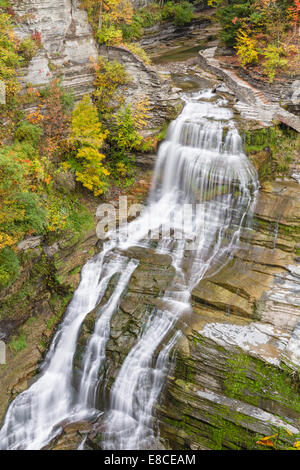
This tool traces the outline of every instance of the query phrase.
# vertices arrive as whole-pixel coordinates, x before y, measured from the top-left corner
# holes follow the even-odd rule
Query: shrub
[[[105,157],[100,151],[108,132],[102,130],[102,126],[98,117],[97,109],[91,101],[90,97],[86,96],[82,100],[74,110],[72,118],[72,132],[71,141],[77,149],[75,156],[75,160],[71,160],[71,165],[75,172],[77,180],[85,187],[94,192],[96,196],[101,194],[107,188],[107,178],[109,171],[103,166],[102,161]]]
[[[247,1],[243,3],[238,0],[233,0],[229,5],[221,8],[217,11],[217,15],[222,27],[221,38],[227,46],[232,46],[236,45],[236,41],[238,33],[242,26],[243,28],[245,23],[250,16],[253,11],[253,8],[250,1]]]
[[[264,71],[268,77],[270,83],[272,83],[276,75],[277,70],[280,68],[284,68],[288,64],[288,60],[287,60],[282,57],[285,53],[283,47],[279,47],[274,44],[269,44],[262,52],[263,57],[264,55],[265,60],[263,64]]]
[[[39,48],[39,45],[37,41],[31,38],[26,38],[20,43],[19,50],[20,53],[27,63],[29,63],[34,56],[36,55]]]
[[[46,214],[44,209],[41,206],[40,198],[38,194],[23,191],[14,195],[14,202],[17,208],[23,215],[22,219],[18,220],[16,219],[14,224],[15,224],[17,231],[20,226],[21,232],[42,233],[44,229],[45,223],[45,218]]]
[[[44,139],[41,141],[40,150],[43,155],[46,155],[48,160],[57,153],[60,147],[62,140],[67,137],[69,130],[72,106],[73,106],[73,99],[72,94],[66,93],[62,88],[58,80],[54,79],[49,86],[40,91],[44,110],[42,115],[39,109],[37,116],[28,115],[27,119],[35,124],[41,122],[44,133]]]
[[[111,134],[111,142],[115,144],[118,149],[123,150],[131,150],[139,146],[141,142],[141,136],[138,134],[134,117],[131,106],[127,105],[128,106],[122,106],[114,118],[112,131]]]
[[[150,65],[151,63],[151,59],[143,48],[135,44],[129,43],[127,43],[125,47],[130,51],[141,59],[146,65]]]
[[[19,273],[20,268],[20,264],[17,256],[15,252],[9,247],[4,247],[0,252],[0,288],[9,287],[17,277]]]
[[[173,20],[176,25],[181,26],[190,23],[193,17],[194,9],[193,5],[186,1],[177,4],[169,1],[164,6],[162,12],[162,19],[169,19]]]
[[[245,32],[240,30],[237,37],[237,44],[236,48],[237,50],[237,54],[239,57],[243,66],[248,64],[252,64],[257,63],[258,59],[258,52],[256,49],[257,45],[257,41]]]
[[[0,12],[0,80],[4,81],[6,85],[6,94],[8,102],[12,96],[16,95],[19,90],[18,83],[16,79],[16,69],[22,65],[23,59],[18,53],[18,42],[13,32],[13,26],[9,15]]]
[[[37,145],[43,132],[41,128],[27,121],[21,121],[21,122],[17,128],[15,134],[15,138],[20,142],[24,141],[27,142],[31,143],[33,145]]]
[[[99,44],[116,45],[121,43],[123,38],[122,31],[121,29],[112,24],[110,24],[102,27],[97,33],[97,37]]]
[[[120,25],[120,30],[121,28],[123,40],[127,41],[132,39],[136,40],[141,38],[143,34],[144,31],[143,26],[143,21],[141,17],[136,14],[135,16],[134,14],[133,20],[131,24],[124,24]]]
[[[103,58],[99,57],[98,63],[94,63],[96,75],[95,85],[96,89],[94,93],[94,96],[100,116],[104,116],[114,110],[119,104],[116,94],[119,87],[129,83],[129,76],[123,66],[117,62],[109,62]],[[123,101],[121,97],[119,101]]]
[[[34,148],[29,144],[17,144],[12,147],[5,147],[0,150],[0,230],[2,242],[2,248],[6,245],[11,245],[24,237],[25,233],[42,233],[44,229],[46,215],[45,211],[42,207],[40,195],[34,192],[38,189],[39,181],[43,180],[43,169],[38,159],[36,158]]]

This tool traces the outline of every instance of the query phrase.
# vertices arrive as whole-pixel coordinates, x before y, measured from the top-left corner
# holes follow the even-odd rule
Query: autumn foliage
[[[256,65],[260,66],[270,82],[274,81],[276,75],[282,71],[291,71],[291,73],[299,73],[299,39],[298,30],[299,22],[300,0],[250,0],[246,3],[239,0],[209,0],[209,5],[217,7],[217,16],[222,26],[221,37],[226,44],[235,48],[242,67]]]
[[[107,177],[110,173],[103,165],[102,161],[106,156],[100,151],[107,135],[107,131],[104,131],[98,117],[97,109],[88,96],[85,96],[74,110],[72,118],[72,129],[71,142],[75,147],[75,156],[76,160],[71,162],[71,166],[75,170],[76,178],[85,187],[92,191],[96,196],[102,194],[107,185]]]

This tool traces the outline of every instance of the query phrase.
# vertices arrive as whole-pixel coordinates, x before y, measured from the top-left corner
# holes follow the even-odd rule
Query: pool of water
[[[158,53],[157,51],[152,55],[151,59],[154,64],[162,64],[170,62],[176,62],[185,61],[189,59],[197,56],[198,52],[204,48],[204,42],[200,40],[200,42],[191,46],[191,44],[181,45],[173,47],[173,46],[163,49]]]

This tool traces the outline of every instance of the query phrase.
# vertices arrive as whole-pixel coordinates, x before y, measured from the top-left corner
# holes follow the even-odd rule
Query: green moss
[[[233,450],[246,449],[251,450],[260,448],[255,442],[262,436],[244,427],[243,422],[252,420],[255,424],[254,418],[229,410],[227,406],[216,404],[212,404],[212,409],[208,412],[205,407],[201,407],[200,418],[195,417],[195,408],[191,399],[185,399],[184,405],[173,396],[171,401],[172,405],[172,409],[181,409],[184,407],[180,420],[176,419],[171,416],[166,416],[163,421],[169,425],[174,433],[174,427],[177,431],[179,436],[183,438],[185,442],[193,442],[210,449],[215,450],[235,449]],[[182,389],[180,385],[178,393],[182,394]],[[176,443],[177,441],[177,433],[176,435]]]
[[[300,225],[294,224],[296,225],[289,225],[278,223],[277,226],[278,234],[280,238],[286,238],[295,242],[298,243],[300,242]],[[274,221],[268,221],[257,216],[253,216],[253,225],[256,229],[266,233],[274,233]],[[295,252],[300,254],[300,250],[295,246]]]
[[[300,414],[299,389],[299,383],[295,383],[293,377],[285,371],[256,359],[241,353],[233,356],[228,360],[228,368],[227,377],[224,383],[226,396],[240,400],[253,405],[260,405],[261,401],[267,401],[277,403],[286,408],[293,410]]]
[[[264,180],[271,179],[279,175],[284,175],[288,173],[290,164],[297,156],[299,149],[299,134],[293,130],[280,125],[272,127],[253,130],[244,132],[245,151],[253,162],[257,169],[259,174],[260,180]]]
[[[191,349],[195,352],[187,357],[183,353],[177,352],[175,375],[176,379],[168,387],[167,405],[163,410],[161,421],[166,424],[166,429],[163,423],[162,428],[166,438],[180,444],[184,450],[188,448],[188,443],[195,443],[201,447],[217,450],[234,449],[256,449],[265,450],[264,446],[260,446],[256,443],[264,436],[257,433],[257,429],[265,429],[258,426],[259,420],[240,411],[235,411],[233,407],[202,398],[195,393],[196,389],[210,383],[209,379],[211,375],[222,390],[221,394],[225,397],[251,405],[279,416],[284,423],[286,417],[297,419],[300,413],[299,390],[299,380],[295,377],[295,373],[285,365],[279,368],[242,353],[230,351],[210,340],[193,331],[193,334],[188,337]],[[269,423],[265,423],[271,435],[279,433],[275,447],[284,449],[292,445],[296,438],[283,429],[279,429]],[[203,383],[202,376],[203,366],[199,366],[199,362],[206,359],[212,357]],[[213,360],[213,353],[212,349],[216,349],[216,361]]]
[[[15,252],[9,247],[4,247],[0,252],[0,289],[4,287],[9,287],[14,281],[18,277],[20,269],[20,264],[17,256]]]
[[[72,275],[77,274],[81,272],[82,266],[80,265],[71,270],[69,274]],[[93,253],[89,253],[90,255]]]
[[[15,353],[17,353],[21,351],[27,347],[27,339],[25,334],[24,333],[20,333],[18,336],[14,336],[9,344],[9,349]]]

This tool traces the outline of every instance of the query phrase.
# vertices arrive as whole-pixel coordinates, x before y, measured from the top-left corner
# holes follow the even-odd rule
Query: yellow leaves
[[[293,447],[282,446],[282,442],[280,440],[280,436],[282,435],[282,431],[290,436],[293,436],[293,434],[289,429],[285,428],[283,428],[277,433],[273,435],[264,437],[255,443],[262,446],[264,446],[269,447],[275,450],[300,450],[300,441],[296,441],[293,445]],[[286,436],[285,434],[285,438],[284,443],[286,440]],[[274,444],[274,440],[275,438],[275,442]]]
[[[125,177],[127,176],[127,168],[123,161],[116,163],[116,170],[119,175],[124,178]]]
[[[143,48],[133,43],[127,43],[123,44],[123,46],[130,51],[135,55],[141,59],[146,65],[150,65],[151,63],[151,59]]]
[[[133,117],[135,122],[135,126],[138,130],[142,130],[147,124],[148,119],[149,121],[150,114],[149,116],[150,106],[149,99],[147,98],[141,98],[134,104],[133,109]]]
[[[130,24],[132,20],[133,14],[133,9],[131,0],[107,0],[102,2],[105,8],[107,16],[107,21],[114,23],[123,23]]]
[[[110,62],[100,57],[98,63],[94,63],[94,65],[96,76],[95,85],[96,89],[94,93],[98,108],[103,115],[111,111],[115,106],[115,102],[118,101],[117,88],[130,82],[130,78],[122,65],[116,62]]]
[[[256,442],[258,444],[264,446],[272,447],[275,448],[275,446],[272,440],[273,439],[278,436],[278,433],[274,434],[275,435],[265,437]]]
[[[70,163],[66,162],[62,162],[60,165],[60,166],[64,171],[68,171],[71,167]]]
[[[110,173],[103,167],[98,167],[98,171],[93,167],[85,166],[84,171],[76,171],[76,180],[82,183],[82,185],[94,193],[95,196],[98,196],[103,193],[107,186],[106,182],[102,179]]]
[[[76,155],[76,159],[79,163],[74,166],[77,181],[81,182],[83,186],[92,191],[96,196],[102,194],[107,185],[106,181],[109,171],[102,165],[102,161],[106,156],[99,151],[103,145],[108,133],[102,129],[102,125],[99,120],[97,109],[91,101],[90,96],[85,96],[73,112],[72,121],[72,134],[71,141],[76,144],[78,149]]]
[[[285,428],[284,429],[284,430],[288,435],[293,436],[293,434],[289,429]]]
[[[66,227],[67,215],[68,214],[63,214],[59,207],[54,203],[52,203],[47,206],[48,217],[46,229],[50,232],[59,231],[57,230],[62,230]]]
[[[207,6],[213,7],[217,7],[223,3],[223,0],[208,0],[207,4],[209,5]]]
[[[258,60],[257,42],[254,38],[249,35],[244,31],[240,29],[237,36],[237,44],[236,48],[237,50],[237,54],[239,57],[243,66],[250,64],[256,63]]]
[[[7,246],[12,246],[16,244],[17,240],[17,238],[0,231],[0,250]]]
[[[85,96],[77,106],[73,112],[72,121],[72,140],[76,141],[82,145],[92,147],[96,149],[102,146],[107,135],[107,132],[103,130],[100,122],[98,117],[98,113],[96,108],[91,101],[90,96]]]
[[[101,164],[102,159],[106,157],[97,150],[92,147],[83,147],[78,150],[76,157],[78,159],[85,160],[95,166],[97,166]]]

